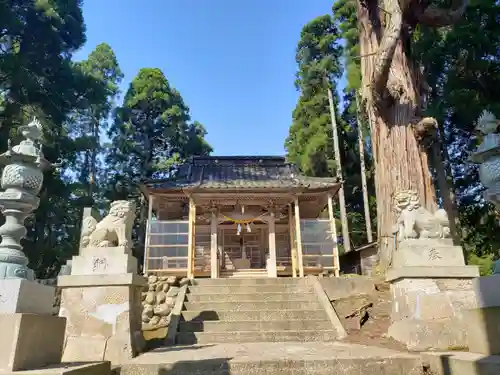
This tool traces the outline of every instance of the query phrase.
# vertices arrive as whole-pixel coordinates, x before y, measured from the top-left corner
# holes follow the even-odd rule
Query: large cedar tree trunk
[[[396,219],[392,204],[393,194],[401,190],[413,190],[418,192],[422,206],[434,213],[436,206],[436,199],[429,166],[429,149],[436,140],[435,136],[437,124],[434,118],[423,118],[421,111],[422,96],[426,94],[426,85],[423,79],[420,66],[411,59],[410,52],[411,31],[418,22],[431,26],[439,27],[455,23],[464,12],[466,4],[462,3],[450,10],[437,9],[417,0],[408,0],[404,4],[394,0],[357,0],[357,10],[361,59],[362,89],[362,98],[370,123],[375,166],[375,174],[379,251],[381,272],[385,272],[390,265],[395,247],[395,240],[392,229]]]

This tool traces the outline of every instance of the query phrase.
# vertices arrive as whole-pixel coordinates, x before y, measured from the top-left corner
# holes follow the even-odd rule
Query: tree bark
[[[396,245],[392,229],[396,219],[392,204],[393,194],[401,190],[414,190],[419,194],[421,205],[433,213],[437,207],[435,193],[429,168],[429,155],[424,143],[425,138],[435,131],[437,124],[433,118],[422,118],[420,103],[423,83],[420,68],[409,56],[410,46],[410,25],[415,19],[429,25],[441,26],[456,21],[463,10],[462,3],[451,12],[439,11],[433,8],[417,9],[417,3],[407,2],[404,10],[397,0],[384,0],[382,14],[377,0],[358,1],[357,10],[361,58],[362,90],[362,97],[370,123],[376,173],[375,183],[376,187],[379,251],[381,271],[384,272],[389,268]],[[406,20],[407,16],[412,16],[412,20]]]

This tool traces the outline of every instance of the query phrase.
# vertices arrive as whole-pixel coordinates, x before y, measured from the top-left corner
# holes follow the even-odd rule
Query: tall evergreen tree
[[[320,177],[334,176],[337,165],[334,156],[332,126],[329,108],[328,95],[328,89],[332,87],[335,108],[339,107],[339,100],[336,89],[338,81],[342,74],[342,61],[343,49],[340,43],[341,36],[338,29],[330,15],[325,15],[316,18],[304,26],[297,49],[296,59],[298,67],[296,86],[300,93],[299,101],[292,114],[293,122],[290,128],[289,135],[285,142],[288,159],[298,165],[302,172],[308,175]],[[350,173],[344,173],[346,197],[351,231],[351,240],[356,246],[366,243],[366,232],[360,229],[363,220],[359,210],[362,206],[361,183],[359,171],[359,156],[357,152],[357,140],[349,121],[336,110],[336,122],[338,126],[342,166]]]
[[[146,204],[138,192],[137,184],[158,174],[164,177],[170,176],[180,162],[191,155],[205,155],[211,152],[211,148],[203,138],[206,132],[200,122],[191,123],[189,111],[179,92],[171,86],[160,69],[144,67],[132,81],[124,98],[123,105],[117,109],[114,123],[108,132],[111,139],[110,152],[107,157],[110,198],[130,198],[134,196],[137,200],[139,213],[136,225],[136,254],[141,258],[144,241],[144,226],[146,215]]]

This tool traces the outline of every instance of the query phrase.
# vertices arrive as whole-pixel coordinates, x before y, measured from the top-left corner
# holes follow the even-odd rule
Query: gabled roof
[[[300,175],[294,165],[287,162],[284,157],[270,156],[196,156],[191,158],[180,167],[175,177],[164,180],[151,180],[143,183],[147,190],[206,189],[214,190],[267,189],[288,189],[292,188],[317,189],[330,189],[341,186],[336,178],[313,178]]]

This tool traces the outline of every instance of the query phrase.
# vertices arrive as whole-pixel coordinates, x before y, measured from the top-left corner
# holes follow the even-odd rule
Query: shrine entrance
[[[226,270],[251,269],[265,269],[268,250],[268,231],[266,223],[260,224],[251,224],[249,233],[246,228],[238,233],[237,224],[220,224],[218,232],[219,246],[221,258],[221,269]]]

